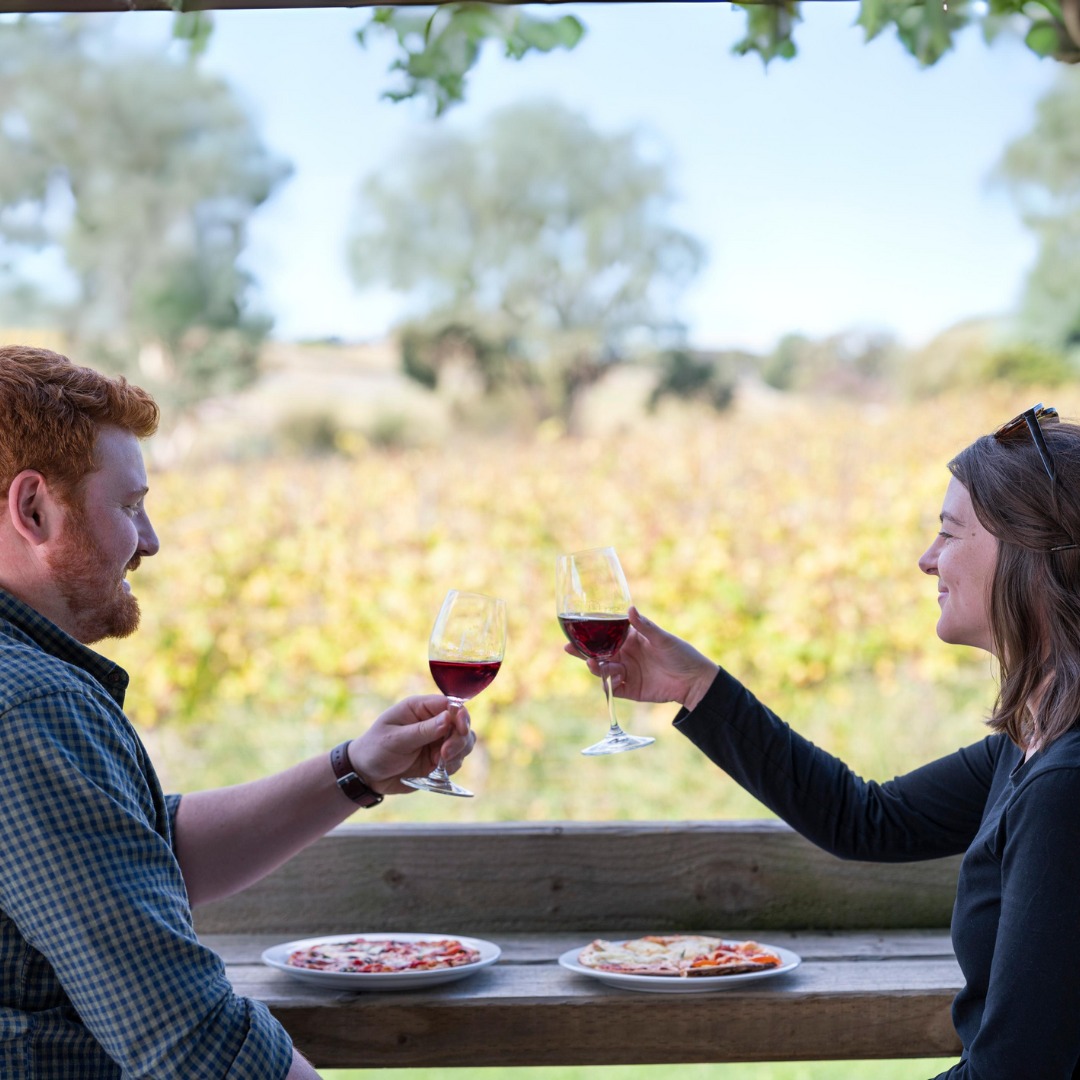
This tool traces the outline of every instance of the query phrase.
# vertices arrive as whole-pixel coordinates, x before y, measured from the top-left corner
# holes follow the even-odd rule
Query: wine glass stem
[[[435,768],[432,771],[431,775],[442,781],[449,782],[449,775],[445,767],[442,751],[441,746]],[[464,699],[460,699],[452,697],[448,697],[448,715],[452,721],[456,713],[464,703]]]
[[[610,676],[606,672],[606,665],[602,660],[600,663],[600,674],[608,709],[609,723],[609,734],[614,735],[619,735],[623,734],[616,718],[615,710],[614,697],[610,680]]]

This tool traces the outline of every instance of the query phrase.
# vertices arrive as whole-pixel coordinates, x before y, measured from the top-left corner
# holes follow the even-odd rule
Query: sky
[[[744,29],[744,14],[727,3],[600,3],[534,7],[539,15],[575,13],[588,29],[578,48],[513,62],[489,45],[469,83],[466,103],[437,120],[425,102],[394,104],[379,97],[396,83],[387,69],[395,54],[388,40],[362,49],[354,33],[369,17],[363,9],[219,12],[204,65],[230,82],[253,115],[268,148],[293,162],[294,176],[253,218],[246,262],[259,283],[258,303],[276,317],[275,336],[287,340],[334,336],[356,341],[381,339],[405,311],[404,299],[381,289],[358,291],[349,280],[344,246],[361,181],[435,123],[471,129],[499,107],[521,100],[556,100],[578,109],[603,133],[639,129],[644,144],[667,157],[677,197],[670,218],[705,243],[709,260],[677,311],[697,347],[767,350],[788,331],[817,337],[851,328],[889,330],[914,347],[967,317],[1004,314],[1014,309],[1036,249],[1004,187],[991,179],[1005,145],[1031,127],[1037,101],[1052,85],[1060,65],[1038,59],[1013,38],[1000,38],[988,46],[973,27],[936,66],[923,70],[889,32],[867,45],[856,22],[856,2],[804,2],[796,60],[763,66],[757,56],[737,57],[729,51]],[[169,38],[169,16],[143,12],[119,16],[122,34],[162,48]]]

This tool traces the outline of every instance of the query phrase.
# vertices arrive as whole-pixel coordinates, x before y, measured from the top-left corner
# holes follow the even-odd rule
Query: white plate
[[[585,946],[579,946],[564,953],[559,958],[559,964],[570,971],[593,978],[612,986],[639,991],[665,993],[701,993],[721,990],[789,972],[795,969],[801,962],[801,957],[787,949],[759,942],[762,947],[779,955],[781,962],[780,966],[739,974],[704,977],[654,976],[617,973],[593,969],[580,964],[577,958]]]
[[[303,981],[337,989],[362,990],[401,990],[421,988],[461,979],[495,963],[501,954],[501,949],[493,943],[476,938],[439,933],[357,933],[316,937],[275,945],[262,953],[263,962]],[[351,940],[359,937],[377,941],[388,940],[411,942],[426,940],[453,939],[480,952],[480,959],[473,963],[454,967],[415,971],[379,973],[359,973],[322,971],[289,965],[286,961],[292,951],[323,943],[337,943]]]

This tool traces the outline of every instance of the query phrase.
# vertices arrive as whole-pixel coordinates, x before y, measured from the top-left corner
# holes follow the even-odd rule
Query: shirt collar
[[[122,708],[129,679],[127,672],[117,664],[79,642],[46,617],[5,591],[0,590],[0,634],[12,635],[13,630],[28,638],[41,649],[60,660],[78,667],[96,679]]]

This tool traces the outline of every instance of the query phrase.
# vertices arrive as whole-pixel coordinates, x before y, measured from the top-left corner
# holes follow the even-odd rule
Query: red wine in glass
[[[599,671],[607,705],[609,730],[601,741],[581,751],[586,756],[613,754],[642,747],[656,741],[651,737],[635,736],[624,731],[617,722],[611,682],[604,662],[616,654],[629,634],[628,612],[631,602],[628,586],[614,547],[605,547],[558,556],[556,562],[556,612],[563,632],[580,653],[599,662]]]
[[[431,674],[440,691],[448,697],[462,701],[469,700],[481,692],[494,680],[501,666],[501,661],[471,662],[460,662],[437,660],[431,659],[429,663]]]
[[[602,659],[614,655],[625,641],[629,631],[629,620],[626,616],[610,615],[590,615],[568,614],[559,616],[559,622],[566,637],[580,652],[592,658]]]
[[[451,714],[490,685],[499,671],[504,656],[506,633],[506,605],[503,599],[451,589],[444,599],[429,638],[428,657],[430,672],[437,686],[447,698]],[[407,786],[440,794],[471,797],[472,792],[456,784],[449,778],[441,753],[434,768],[427,776],[403,778],[402,782]]]

